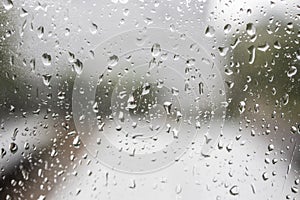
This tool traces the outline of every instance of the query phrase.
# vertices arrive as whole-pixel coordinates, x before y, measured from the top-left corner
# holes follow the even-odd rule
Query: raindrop
[[[202,95],[204,91],[204,86],[203,82],[200,82],[199,85],[199,94]]]
[[[41,77],[43,77],[43,81],[44,85],[49,86],[50,82],[52,76],[48,74],[46,74]]]
[[[218,50],[219,50],[219,54],[222,56],[226,56],[227,53],[229,49],[228,47],[219,47]]]
[[[81,144],[80,137],[78,135],[74,138],[73,142],[73,146],[76,148],[79,148],[80,144]]]
[[[108,61],[108,65],[114,67],[112,66],[116,66],[119,60],[118,56],[114,55],[113,55],[109,57]]]
[[[205,36],[208,37],[213,37],[215,33],[215,31],[214,27],[210,26],[207,26],[206,30],[205,31]]]
[[[44,28],[45,27],[41,26],[37,28],[38,33],[38,37],[41,38],[43,37],[44,33]]]
[[[11,0],[3,0],[3,5],[6,10],[11,10],[9,9],[13,8],[13,1]]]
[[[9,148],[12,153],[16,153],[18,149],[18,147],[16,143],[12,142],[9,147]]]
[[[3,148],[1,148],[1,158],[3,158],[6,154],[6,150]]]
[[[265,181],[269,179],[268,173],[266,172],[265,171],[262,175],[263,180]]]
[[[194,58],[191,58],[187,60],[186,63],[188,67],[191,67],[195,65],[196,61]]]
[[[248,35],[252,37],[255,36],[256,32],[256,29],[254,25],[252,24],[254,23],[248,23],[246,26],[246,31]]]
[[[146,95],[150,93],[150,84],[149,83],[145,83],[142,88],[143,88],[142,92],[142,96]]]
[[[268,151],[270,151],[274,150],[274,145],[273,144],[269,144],[268,147]]]
[[[154,43],[151,49],[151,53],[153,57],[156,57],[160,55],[161,51],[161,49],[160,44],[155,43],[155,45]]]
[[[289,70],[287,72],[287,76],[290,78],[296,75],[297,73],[297,68],[295,66],[291,66]]]
[[[166,110],[167,114],[170,114],[172,103],[167,101],[166,102],[165,101],[163,105],[165,110]]]
[[[229,193],[230,191],[230,194],[235,196],[239,194],[239,189],[237,185],[233,185],[235,186],[231,187]]]
[[[231,27],[233,27],[229,24],[226,24],[224,27],[224,33],[227,34],[231,31]]]
[[[76,73],[79,75],[81,74],[83,69],[83,65],[81,61],[78,59],[77,58],[73,64],[73,67]]]
[[[98,30],[98,26],[94,23],[92,23],[90,28],[90,32],[93,34],[96,34]]]
[[[244,101],[240,101],[238,109],[239,109],[240,114],[241,114],[245,111],[246,103]]]
[[[50,66],[51,64],[51,55],[50,55],[46,53],[45,52],[42,56],[42,61],[45,66]]]
[[[33,59],[35,58],[31,59],[29,63],[32,71],[35,71],[35,59]]]
[[[179,94],[179,90],[177,88],[173,87],[171,89],[171,93],[175,96],[177,96]]]
[[[296,186],[292,186],[294,187],[291,187],[291,191],[294,193],[298,193],[298,188]]]

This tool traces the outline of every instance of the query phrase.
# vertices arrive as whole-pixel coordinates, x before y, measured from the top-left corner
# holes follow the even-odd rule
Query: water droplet
[[[160,55],[161,51],[161,49],[160,44],[155,43],[155,45],[154,43],[151,49],[151,53],[153,57],[156,57]]]
[[[164,108],[168,115],[169,114],[171,113],[171,109],[172,103],[167,101],[166,102],[165,101],[163,105],[164,107]]]
[[[219,47],[218,50],[219,50],[219,54],[222,56],[226,56],[226,55],[229,50],[229,48],[227,47]]]
[[[96,34],[98,30],[98,26],[94,23],[92,23],[90,28],[90,32],[93,34]]]
[[[238,108],[241,115],[245,110],[246,104],[244,101],[243,101],[242,100],[239,104],[239,107]]]
[[[52,76],[48,74],[46,74],[41,77],[43,77],[43,81],[44,85],[49,86],[50,82]]]
[[[296,75],[297,73],[297,68],[295,66],[291,66],[289,70],[287,72],[287,76],[290,78]]]
[[[205,36],[208,37],[213,37],[215,33],[215,31],[214,27],[210,26],[207,26],[206,30],[205,31]]]
[[[42,56],[42,61],[45,66],[50,66],[51,64],[51,55],[50,55],[46,53],[45,52]]]
[[[261,45],[257,47],[258,50],[264,52],[266,52],[269,48],[270,47],[268,43],[263,44],[265,45]]]
[[[199,84],[199,93],[201,96],[204,92],[204,84],[205,83],[201,82]]]
[[[231,187],[229,193],[230,191],[230,194],[235,196],[239,194],[239,190],[238,186],[235,185]]]
[[[6,10],[11,10],[9,9],[13,8],[13,1],[11,0],[3,0],[3,5]]]
[[[129,109],[133,109],[137,107],[136,102],[135,104],[135,100],[133,96],[134,95],[130,95],[127,101],[127,107],[125,108]]]
[[[279,50],[280,48],[281,50],[281,45],[279,41],[275,41],[274,44],[274,48]]]
[[[186,63],[188,67],[191,67],[195,65],[196,61],[194,58],[191,58],[187,60]]]
[[[79,148],[81,143],[80,138],[78,135],[74,138],[73,142],[73,146],[76,148]]]
[[[113,55],[109,57],[108,61],[108,65],[112,67],[117,65],[117,64],[119,60],[118,56],[114,55]]]
[[[31,59],[29,63],[32,71],[34,72],[35,70],[35,59],[33,59],[35,58]]]
[[[246,30],[247,34],[251,37],[255,36],[256,32],[256,29],[254,25],[252,24],[254,23],[248,23],[246,26]]]
[[[255,60],[256,56],[256,49],[254,45],[251,45],[248,49],[248,51],[250,55],[249,60],[249,64],[253,64]]]
[[[263,180],[265,181],[269,179],[269,176],[267,172],[264,172],[262,175]]]
[[[16,153],[18,149],[18,147],[16,143],[12,142],[12,144],[11,142],[9,148],[12,153]]]
[[[150,84],[149,83],[145,83],[142,88],[143,89],[142,92],[142,96],[146,95],[150,93]]]
[[[136,183],[134,179],[133,178],[130,182],[129,188],[132,189],[136,188]]]
[[[78,75],[80,75],[82,73],[83,67],[83,66],[82,62],[78,59],[76,59],[74,63],[73,61],[73,68]]]
[[[298,189],[296,186],[292,186],[291,189],[292,192],[294,193],[298,193],[299,190]]]
[[[174,87],[172,87],[171,90],[172,95],[177,96],[179,93],[179,89],[178,89]]]
[[[1,158],[3,158],[6,154],[6,150],[3,148],[1,148]]]
[[[231,31],[231,27],[233,27],[229,24],[226,24],[224,27],[224,33],[227,34]]]
[[[42,38],[44,34],[44,28],[45,27],[41,26],[37,28],[38,36],[38,38]]]
[[[273,151],[274,149],[274,145],[273,144],[269,144],[268,147],[268,151]]]
[[[176,194],[180,194],[182,192],[182,188],[180,184],[178,185],[177,185],[175,190],[176,192]]]

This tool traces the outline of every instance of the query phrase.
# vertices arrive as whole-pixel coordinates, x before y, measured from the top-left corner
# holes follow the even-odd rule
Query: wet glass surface
[[[184,200],[209,199],[299,199],[300,135],[300,59],[299,36],[300,4],[297,0],[256,1],[157,1],[131,1],[127,0],[97,1],[62,0],[54,1],[29,1],[3,0],[0,4],[0,162],[0,199],[97,199],[118,200],[157,199],[167,200],[180,199]]]

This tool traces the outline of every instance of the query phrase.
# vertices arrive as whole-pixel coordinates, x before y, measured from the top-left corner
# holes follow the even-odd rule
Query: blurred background
[[[52,1],[22,1],[2,0],[0,7],[0,125],[0,180],[0,199],[121,199],[202,199],[299,199],[300,135],[300,55],[299,36],[300,4],[297,0],[211,1],[200,0],[172,1],[132,1],[128,0],[96,1],[62,0]],[[156,171],[139,174],[119,171],[117,166],[106,165],[93,151],[104,152],[106,147],[89,147],[92,142],[100,143],[107,137],[114,146],[121,146],[120,151],[131,151],[126,138],[121,141],[117,131],[126,128],[130,134],[129,127],[114,123],[118,120],[140,128],[142,135],[152,135],[152,132],[168,129],[168,124],[186,124],[169,130],[177,144],[187,144],[181,135],[196,134],[192,139],[188,139],[188,145],[178,150],[186,153],[177,158],[176,150],[166,155],[174,161]],[[95,121],[83,115],[79,117],[77,111],[88,111],[87,107],[93,108],[97,114],[99,137],[80,132],[76,121],[86,128]],[[96,91],[94,106],[79,105],[74,97],[76,91],[88,98],[89,91]],[[126,97],[128,115],[115,114],[114,109],[122,105],[122,101],[113,101],[114,92]],[[150,37],[162,42],[156,44],[143,42],[152,27],[167,30]],[[86,67],[90,60],[94,60],[95,77],[85,76]],[[127,51],[132,45],[132,37],[136,37],[136,45],[141,47],[136,54]],[[118,154],[108,154],[106,159],[119,161]],[[211,151],[202,153],[203,144],[210,144]],[[142,35],[125,34],[133,30],[142,30]],[[154,78],[160,77],[158,82],[147,84],[147,80],[152,80],[152,73]],[[128,90],[126,94],[116,89],[118,85]],[[160,85],[167,82],[165,94]],[[157,140],[160,145],[161,140],[151,136],[151,140]],[[76,85],[82,83],[85,91]],[[96,77],[97,85],[91,84]],[[106,59],[96,62],[102,56]],[[140,64],[142,71],[137,70]]]

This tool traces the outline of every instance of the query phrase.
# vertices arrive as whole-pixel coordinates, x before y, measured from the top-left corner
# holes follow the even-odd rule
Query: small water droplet
[[[256,32],[256,29],[254,25],[252,24],[254,23],[248,23],[246,26],[246,30],[247,34],[251,37],[255,36]]]
[[[171,113],[171,109],[172,103],[167,101],[166,102],[165,101],[163,105],[164,107],[164,108],[168,115],[169,114]]]
[[[204,84],[205,83],[201,82],[199,84],[199,93],[201,96],[204,92]]]
[[[44,34],[44,28],[45,27],[41,26],[37,28],[38,36],[38,38],[42,38]]]
[[[178,89],[174,87],[172,87],[171,90],[172,95],[177,96],[179,93],[179,89]]]
[[[109,57],[108,61],[108,65],[112,67],[117,65],[117,64],[119,60],[118,56],[114,55],[113,55]]]
[[[78,59],[76,59],[74,63],[73,61],[73,68],[78,75],[80,75],[82,73],[83,67],[83,66],[82,62]]]
[[[265,181],[269,179],[269,176],[267,172],[264,172],[262,175],[263,180]]]
[[[13,8],[13,1],[11,0],[3,0],[3,5],[5,9],[5,10],[9,10]]]
[[[229,50],[229,48],[227,47],[219,47],[218,50],[219,50],[219,54],[222,56],[226,56],[226,55]]]
[[[215,33],[215,31],[214,27],[210,26],[207,26],[206,30],[205,31],[205,36],[208,37],[213,37]]]
[[[231,187],[229,191],[231,195],[234,195],[235,196],[239,194],[239,189],[237,185],[235,185]]]
[[[227,34],[231,31],[231,27],[233,27],[229,24],[226,24],[224,27],[224,33]]]
[[[76,148],[79,148],[81,143],[80,137],[78,135],[74,138],[73,142],[73,146]]]
[[[93,34],[96,34],[98,30],[98,26],[94,23],[92,23],[90,28],[90,32]]]
[[[240,114],[242,114],[244,112],[246,107],[246,103],[244,101],[240,101],[238,109],[239,109]]]
[[[149,83],[145,83],[142,88],[143,89],[142,92],[142,96],[146,95],[150,93],[150,84]]]
[[[161,51],[161,49],[160,44],[155,43],[155,45],[154,43],[151,49],[151,53],[153,57],[156,57],[160,55]]]
[[[51,55],[50,55],[46,53],[45,52],[42,56],[42,61],[45,66],[50,66],[51,64]]]
[[[289,70],[287,72],[287,76],[290,78],[296,75],[297,73],[297,68],[295,66],[291,66]]]
[[[18,147],[16,143],[12,142],[12,144],[11,142],[9,148],[12,153],[16,153],[18,149]]]
[[[46,74],[41,77],[43,77],[43,81],[44,85],[49,86],[50,82],[52,76],[48,74]]]

